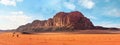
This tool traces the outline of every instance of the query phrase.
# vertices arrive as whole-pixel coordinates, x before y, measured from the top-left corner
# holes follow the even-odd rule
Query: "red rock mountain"
[[[59,29],[60,30],[65,30],[76,29],[74,30],[79,29],[90,29],[94,28],[94,26],[90,20],[84,16],[81,12],[75,11],[74,12],[64,13],[66,12],[61,12],[57,13],[54,17],[47,20],[42,20],[44,21],[39,20],[35,20],[31,23],[29,23],[25,25],[23,25],[17,28],[19,29],[16,30],[18,30],[27,31],[25,30],[30,31],[49,31],[54,30],[54,31]]]

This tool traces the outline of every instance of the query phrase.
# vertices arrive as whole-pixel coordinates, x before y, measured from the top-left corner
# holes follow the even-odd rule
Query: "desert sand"
[[[58,33],[54,33],[48,34],[50,33],[40,34],[23,34],[17,33],[19,34],[18,38],[15,34],[13,37],[13,33],[9,32],[5,33],[0,33],[0,45],[120,45],[120,34],[66,34]]]

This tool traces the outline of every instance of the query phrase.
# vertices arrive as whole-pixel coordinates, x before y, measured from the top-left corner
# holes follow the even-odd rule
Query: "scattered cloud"
[[[31,17],[26,15],[21,11],[18,11],[14,12],[10,12],[9,15],[1,15],[0,18],[0,29],[6,29],[4,30],[9,29],[14,29],[21,25],[28,23],[31,18]]]
[[[6,6],[16,6],[17,1],[18,2],[22,2],[24,0],[0,0],[0,4],[2,4]]]
[[[94,16],[86,16],[91,19],[97,20],[98,18]]]
[[[88,9],[92,9],[94,7],[95,3],[91,0],[80,0],[78,1],[80,5]]]
[[[16,12],[11,12],[11,14],[16,15],[23,15],[24,14],[23,11],[18,11]]]
[[[75,10],[76,6],[72,3],[66,2],[64,2],[65,7],[71,10]]]
[[[114,8],[110,10],[108,10],[107,14],[111,16],[120,17],[120,10],[115,8]]]

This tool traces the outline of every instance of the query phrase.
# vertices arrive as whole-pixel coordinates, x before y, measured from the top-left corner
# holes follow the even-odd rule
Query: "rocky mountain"
[[[82,13],[78,11],[75,11],[71,12],[67,12],[69,13],[64,12],[60,12],[56,14],[53,18],[49,18],[48,20],[41,20],[43,21],[39,20],[35,20],[31,23],[29,23],[25,25],[23,25],[17,28],[17,31],[28,32],[46,32],[47,30],[47,32],[51,31],[49,32],[54,31],[73,31],[78,30],[93,29],[100,29],[98,28],[103,29],[105,28],[101,27],[98,27],[94,26],[90,20],[91,19],[89,19],[82,14]]]

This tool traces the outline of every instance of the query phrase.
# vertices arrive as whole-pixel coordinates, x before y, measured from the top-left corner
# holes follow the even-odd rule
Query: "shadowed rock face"
[[[54,29],[54,30],[57,30],[58,27],[61,29],[62,28],[62,30],[65,30],[68,29],[69,30],[69,29],[93,29],[94,28],[94,26],[91,21],[87,18],[81,12],[75,11],[74,12],[66,13],[65,12],[60,12],[55,15],[54,17],[47,20],[40,21],[40,20],[35,20],[33,22],[25,25],[20,26],[17,30],[21,31],[21,30],[24,31],[27,30],[27,31],[30,31],[31,30],[31,31],[34,31],[34,30],[41,31],[42,30],[42,31],[48,31],[49,30],[49,31]],[[46,28],[48,28],[48,30]],[[46,30],[44,30],[45,28]],[[56,28],[57,27],[57,28]],[[55,28],[55,29],[54,28]]]

